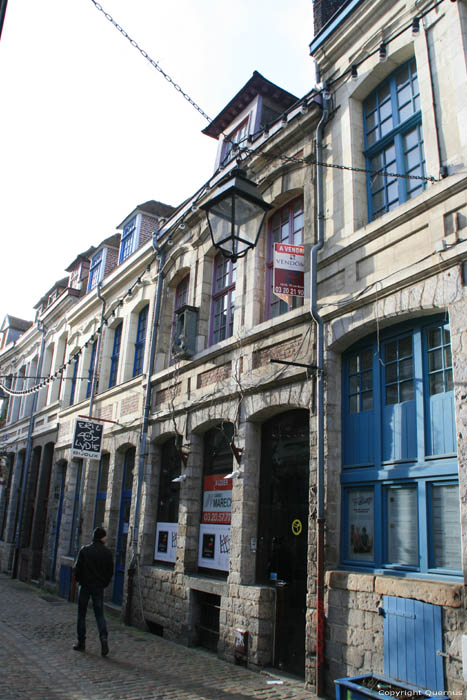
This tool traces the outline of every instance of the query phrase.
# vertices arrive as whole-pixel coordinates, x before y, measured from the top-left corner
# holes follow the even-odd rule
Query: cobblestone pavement
[[[88,633],[86,653],[74,652],[76,621],[76,606],[43,590],[0,574],[0,700],[246,700],[250,699],[271,700],[313,700],[315,696],[303,688],[303,684],[289,679],[282,679],[282,684],[273,683],[280,678],[266,673],[257,673],[223,661],[208,652],[175,644],[137,628],[124,626],[120,621],[108,615],[110,655],[104,659],[100,654],[100,647],[91,603],[88,612]]]

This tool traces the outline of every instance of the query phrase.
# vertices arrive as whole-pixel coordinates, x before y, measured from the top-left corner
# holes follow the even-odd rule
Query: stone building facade
[[[465,3],[338,1],[317,6],[311,52],[319,71],[318,85],[300,100],[256,72],[204,131],[219,142],[213,178],[177,209],[150,201],[132,211],[118,226],[118,232],[76,259],[59,294],[42,299],[37,324],[0,351],[1,374],[10,375],[8,417],[0,432],[0,450],[9,461],[9,482],[0,487],[0,562],[2,569],[56,587],[65,597],[73,598],[72,558],[97,524],[106,527],[117,566],[106,600],[127,620],[179,643],[202,645],[230,661],[294,673],[323,695],[334,696],[334,679],[378,672],[440,692],[463,693],[461,643],[464,632],[465,414],[466,243]],[[255,183],[270,208],[255,248],[233,263],[214,248],[202,207],[238,164]],[[273,243],[305,247],[304,298],[282,299],[273,294]],[[73,458],[72,437],[76,421],[91,415],[104,425],[101,460]],[[40,338],[46,336],[42,375],[53,379],[28,396],[22,375],[35,377]],[[411,665],[412,640],[422,635],[433,639]],[[403,622],[404,642],[392,643]]]

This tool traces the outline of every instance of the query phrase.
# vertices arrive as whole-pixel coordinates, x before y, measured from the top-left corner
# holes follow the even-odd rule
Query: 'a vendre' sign
[[[273,271],[273,293],[284,301],[288,301],[287,297],[295,296],[304,298],[304,246],[275,243],[274,246]]]

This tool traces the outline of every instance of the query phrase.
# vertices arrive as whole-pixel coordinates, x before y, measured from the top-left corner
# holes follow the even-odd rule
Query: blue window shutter
[[[441,607],[427,603],[403,598],[383,596],[384,614],[384,674],[398,680],[407,682],[432,691],[443,691],[444,687],[443,657],[436,653],[442,649]]]

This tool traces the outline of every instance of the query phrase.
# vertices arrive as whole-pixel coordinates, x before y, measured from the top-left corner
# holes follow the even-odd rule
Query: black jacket
[[[113,575],[113,558],[111,550],[104,545],[101,541],[97,540],[91,544],[81,547],[74,565],[74,569],[76,581],[81,585],[88,587],[100,587],[104,588],[109,585]]]

